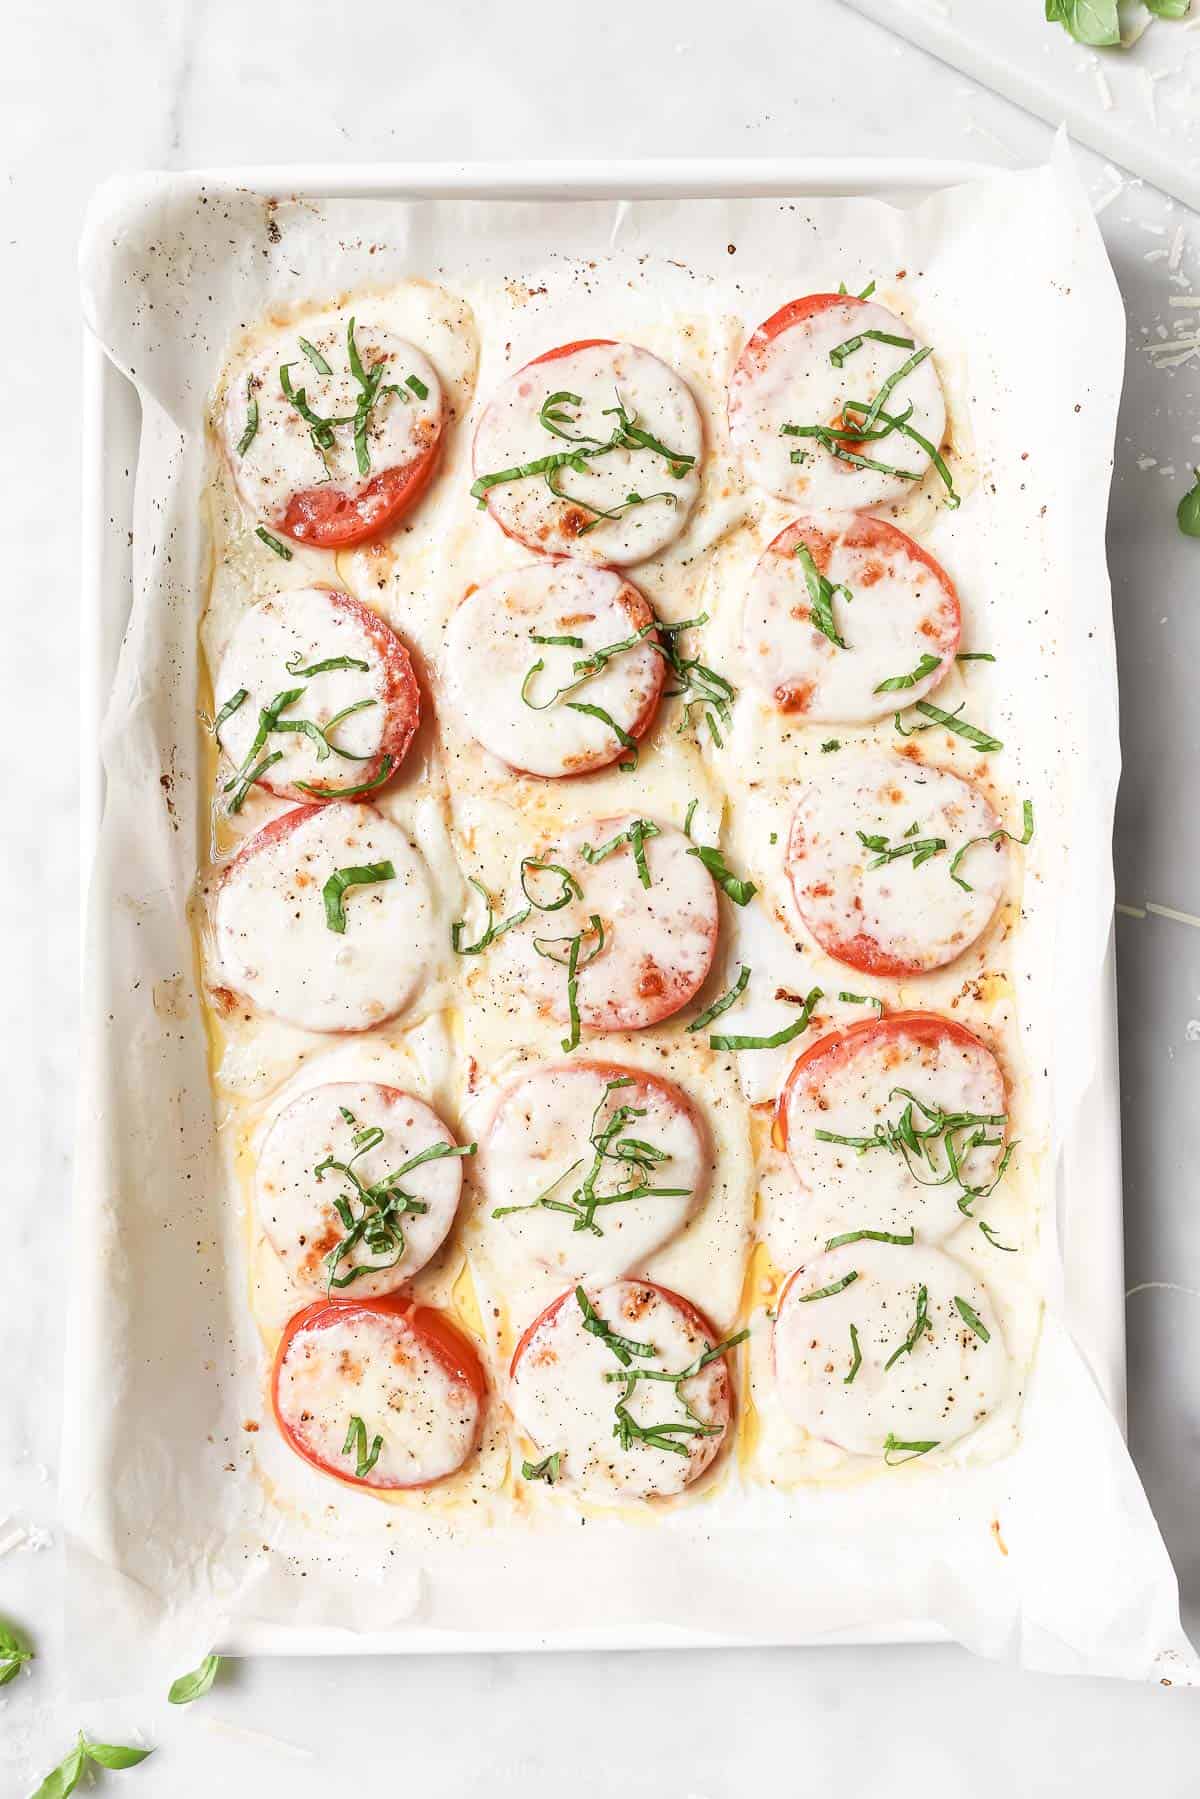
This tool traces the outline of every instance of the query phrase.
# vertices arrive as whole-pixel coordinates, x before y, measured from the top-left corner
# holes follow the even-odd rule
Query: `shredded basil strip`
[[[883,836],[857,830],[856,835],[863,847],[874,853],[874,859],[864,865],[868,872],[900,859],[911,858],[911,865],[916,868],[947,848],[947,840],[940,838],[916,839],[909,837],[894,845],[889,845]]]
[[[324,799],[343,798],[352,798],[375,789],[386,782],[393,770],[393,757],[389,754],[384,754],[378,773],[369,780],[347,787],[334,787],[320,786],[297,780],[292,784],[301,791]]]
[[[583,1329],[600,1339],[616,1356],[623,1366],[629,1367],[634,1357],[649,1359],[655,1358],[658,1352],[654,1345],[633,1340],[616,1333],[593,1307],[582,1285],[577,1285],[573,1293],[583,1317]]]
[[[621,1372],[605,1373],[605,1380],[619,1384],[622,1389],[615,1406],[613,1434],[626,1452],[636,1443],[686,1456],[690,1454],[688,1438],[720,1435],[725,1426],[705,1423],[684,1398],[681,1385],[749,1337],[749,1329],[743,1330],[710,1347],[681,1370],[673,1371],[632,1366],[635,1357],[641,1361],[657,1359],[659,1353],[654,1345],[639,1343],[617,1334],[598,1314],[580,1285],[574,1292],[583,1317],[584,1329],[597,1336],[621,1364]],[[634,1419],[628,1409],[628,1402],[642,1379],[670,1384],[685,1415],[683,1419],[644,1426]]]
[[[541,861],[531,856],[525,856],[520,863],[520,884],[524,895],[531,907],[544,912],[556,911],[567,905],[573,898],[583,900],[583,891],[575,877],[562,864]],[[560,878],[561,890],[557,897],[548,902],[537,899],[529,887],[527,871],[555,874]]]
[[[530,1203],[498,1207],[490,1214],[497,1219],[541,1208],[571,1217],[574,1232],[587,1231],[598,1237],[605,1235],[595,1216],[600,1209],[645,1198],[690,1197],[691,1189],[654,1186],[654,1169],[671,1159],[669,1152],[636,1136],[622,1134],[647,1114],[647,1108],[626,1104],[617,1105],[603,1125],[600,1116],[612,1093],[636,1085],[634,1078],[624,1074],[606,1082],[604,1091],[593,1112],[588,1135],[594,1158],[582,1179],[567,1199],[553,1197],[564,1181],[582,1165],[583,1157],[576,1160]],[[618,1186],[608,1192],[597,1192],[597,1184],[607,1162],[616,1163],[621,1172]]]
[[[876,283],[872,278],[867,285],[856,297],[861,300],[866,300],[872,296],[876,288]],[[839,284],[838,295],[848,296],[848,290],[843,279]]]
[[[600,846],[582,845],[579,853],[589,865],[595,865],[605,860],[623,845],[628,844],[632,851],[639,880],[642,886],[648,889],[652,883],[644,848],[645,842],[661,835],[660,827],[650,819],[640,818],[635,820],[624,830]]]
[[[852,1270],[847,1274],[831,1284],[808,1293],[797,1295],[798,1303],[807,1303],[838,1295],[858,1280],[859,1274],[857,1270]]]
[[[753,881],[737,877],[727,868],[723,853],[720,849],[712,846],[693,845],[686,853],[699,859],[721,889],[733,903],[741,907],[746,906],[759,889]]]
[[[885,1439],[884,1458],[890,1465],[899,1465],[890,1460],[894,1453],[902,1453],[902,1460],[915,1459],[939,1447],[939,1440],[925,1440],[907,1441],[898,1439],[890,1431]]]
[[[875,1008],[879,1017],[884,1015],[884,1002],[880,997],[855,994],[848,991],[842,991],[837,995],[840,1002],[852,1004],[858,1004]]]
[[[545,1481],[548,1486],[555,1485],[559,1476],[563,1452],[559,1451],[551,1454],[535,1464],[523,1459],[521,1471],[522,1478],[528,1482]]]
[[[1006,839],[1023,847],[1028,846],[1034,836],[1034,811],[1032,801],[1027,799],[1023,804],[1023,832],[1019,837],[1003,828],[984,836],[971,839],[958,850],[951,862],[949,869],[951,879],[966,892],[974,891],[973,887],[957,872],[959,865],[971,848],[978,844]]]
[[[310,341],[301,336],[298,340],[300,349],[317,371],[322,375],[331,376],[333,372],[329,363]]]
[[[911,356],[885,380],[866,409],[861,428],[864,433],[870,431],[880,417],[885,403],[895,388],[932,354],[931,346],[925,346]]]
[[[954,1305],[962,1319],[976,1336],[985,1343],[989,1342],[991,1333],[984,1325],[975,1310],[966,1300],[956,1295],[954,1299]]]
[[[823,996],[822,989],[813,988],[804,1000],[800,1014],[794,1023],[769,1036],[764,1037],[742,1036],[714,1036],[709,1039],[710,1047],[716,1050],[729,1052],[756,1049],[772,1049],[780,1047],[795,1039],[807,1029],[815,1006]]]
[[[885,1372],[889,1371],[896,1362],[904,1355],[911,1355],[917,1344],[927,1331],[932,1333],[932,1325],[928,1316],[928,1288],[923,1284],[918,1287],[914,1321],[905,1339],[896,1349],[885,1364]]]
[[[695,467],[695,457],[674,451],[637,424],[636,416],[628,412],[618,393],[615,406],[603,409],[603,416],[617,419],[607,440],[566,428],[578,423],[578,413],[568,412],[565,407],[582,407],[582,397],[562,389],[548,396],[540,408],[539,421],[551,435],[566,441],[572,448],[476,478],[469,491],[482,507],[491,488],[540,475],[553,495],[594,515],[579,533],[580,537],[597,527],[604,519],[620,518],[628,508],[661,498],[677,505],[677,496],[667,491],[646,496],[631,491],[624,502],[607,511],[567,493],[553,480],[558,471],[568,469],[587,475],[592,460],[619,450],[647,450],[667,461],[670,478],[680,481]]]
[[[939,667],[941,659],[928,653],[923,653],[916,668],[907,674],[890,677],[876,686],[873,690],[875,694],[906,689],[916,685]]]
[[[831,739],[823,742],[820,747],[822,753],[830,753],[839,750],[842,746],[841,741],[836,739]]]
[[[895,728],[903,735],[912,735],[914,729],[918,731],[926,729],[933,725],[940,725],[967,740],[981,753],[999,752],[1004,747],[1002,741],[986,733],[966,720],[961,719],[956,713],[949,713],[926,701],[917,701],[914,709],[930,721],[930,725],[917,726],[906,730],[900,721],[900,713],[895,714]]]
[[[849,1328],[852,1348],[852,1362],[848,1373],[843,1379],[843,1384],[852,1384],[858,1372],[863,1360],[857,1331],[855,1324],[851,1323]]]
[[[993,1228],[985,1220],[978,1220],[979,1228],[991,1246],[1005,1253],[1018,1253],[1015,1246],[1004,1245],[998,1238]]]
[[[685,1028],[688,1033],[696,1032],[705,1028],[736,1003],[743,993],[750,978],[751,971],[748,965],[742,964],[735,984],[716,1000]]]
[[[836,647],[845,650],[848,646],[837,629],[833,611],[833,598],[840,593],[850,602],[854,596],[844,585],[831,583],[817,568],[810,550],[802,541],[795,548],[794,555],[804,574],[811,605],[812,624]]]
[[[531,641],[538,644],[583,649],[585,645],[584,638],[569,634],[555,635],[541,634],[531,630],[528,634]]]
[[[993,663],[997,660],[995,654],[988,652],[959,652],[956,656],[956,661],[963,662],[979,661]]]
[[[310,678],[323,673],[345,670],[370,671],[371,663],[349,656],[332,657],[306,666],[301,665],[302,652],[297,651],[285,661],[286,671],[291,675],[306,678]]]
[[[436,1142],[368,1186],[354,1168],[357,1160],[383,1143],[386,1134],[378,1125],[359,1128],[353,1114],[345,1107],[337,1108],[352,1132],[352,1152],[346,1161],[329,1154],[311,1171],[319,1183],[330,1170],[341,1175],[351,1188],[332,1203],[345,1232],[324,1258],[327,1274],[327,1290],[344,1289],[361,1277],[397,1267],[407,1251],[402,1221],[407,1214],[426,1214],[429,1204],[404,1190],[400,1183],[405,1175],[431,1161],[475,1155],[478,1146],[473,1143],[462,1147],[446,1141]],[[352,1265],[344,1274],[337,1273],[340,1266],[363,1240],[373,1260]],[[355,1203],[361,1208],[356,1217],[354,1210]]]
[[[912,1246],[915,1241],[915,1233],[911,1230],[906,1234],[896,1234],[873,1229],[858,1229],[828,1239],[825,1244],[826,1252],[848,1244],[864,1240],[902,1246]]]
[[[220,729],[223,723],[236,712],[249,696],[246,688],[240,688],[224,703],[218,712],[211,728],[214,739],[220,744]]]
[[[949,510],[955,510],[961,505],[961,497],[954,488],[952,475],[939,449],[908,422],[912,409],[911,405],[904,415],[895,416],[884,413],[878,415],[885,427],[884,435],[894,429],[925,452],[946,488],[945,505]],[[868,409],[863,402],[847,401],[843,410],[848,414],[866,413]],[[865,435],[866,423],[864,418],[862,429]]]
[[[255,535],[280,558],[288,561],[292,560],[293,552],[263,526],[258,526]]]
[[[405,384],[422,402],[429,397],[429,390],[426,384],[416,375],[409,375],[406,379]]]
[[[863,1154],[880,1148],[901,1155],[913,1180],[925,1187],[940,1187],[956,1181],[960,1189],[958,1208],[970,1217],[970,1205],[994,1191],[1002,1179],[1016,1145],[1008,1145],[992,1179],[986,1186],[970,1187],[963,1178],[963,1163],[973,1149],[1000,1147],[1004,1136],[989,1134],[1006,1126],[1006,1114],[985,1115],[967,1112],[948,1113],[934,1103],[921,1100],[907,1088],[891,1088],[888,1099],[899,1097],[907,1102],[898,1120],[876,1123],[868,1135],[852,1136],[817,1129],[814,1133],[816,1140],[852,1148]],[[940,1144],[947,1166],[940,1172],[933,1151]],[[918,1122],[918,1112],[927,1123]]]
[[[691,827],[693,818],[698,806],[698,800],[694,797],[689,803],[686,811],[683,829],[686,836],[691,840]]]
[[[831,363],[836,367],[841,368],[848,357],[858,351],[867,339],[896,347],[913,349],[915,340],[880,331],[871,329],[850,338],[832,349],[829,353]]]
[[[395,879],[395,871],[390,859],[373,864],[346,867],[334,871],[327,880],[322,890],[327,928],[338,934],[344,934],[346,929],[346,916],[344,908],[344,894],[353,886],[374,884]]]
[[[383,1446],[383,1437],[377,1433],[373,1439],[368,1453],[366,1428],[362,1418],[352,1414],[342,1451],[343,1456],[354,1454],[356,1463],[355,1474],[357,1479],[364,1479],[375,1466]]]
[[[528,906],[496,925],[491,898],[484,886],[473,877],[467,876],[467,881],[483,899],[487,910],[487,921],[482,934],[476,944],[463,944],[462,937],[466,929],[466,920],[454,921],[451,926],[451,941],[453,952],[462,955],[478,955],[511,928],[522,923],[531,915],[532,907]]]
[[[599,915],[591,914],[587,929],[572,936],[555,939],[533,937],[533,947],[537,954],[566,968],[569,1035],[560,1042],[564,1053],[572,1052],[579,1045],[581,1020],[578,1005],[578,975],[580,968],[588,966],[604,950],[605,934]],[[595,946],[585,960],[581,962],[583,937],[589,935],[597,939]],[[568,947],[566,958],[556,955],[550,945],[565,942]]]
[[[245,429],[236,447],[237,456],[242,457],[253,442],[259,426],[259,409],[253,390],[252,378],[247,379],[247,412]]]
[[[233,798],[229,801],[228,810],[231,815],[239,813],[251,789],[263,776],[268,769],[283,759],[283,751],[275,751],[265,757],[254,767],[246,773],[238,776],[226,784],[224,791],[229,791],[231,787],[235,789]]]
[[[623,769],[636,768],[639,754],[637,743],[633,736],[615,721],[607,711],[597,705],[584,702],[566,701],[567,708],[597,718],[611,730],[624,748],[632,753],[633,762],[620,764]]]

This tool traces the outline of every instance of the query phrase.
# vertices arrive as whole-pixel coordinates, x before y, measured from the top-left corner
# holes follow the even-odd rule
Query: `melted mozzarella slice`
[[[246,612],[229,641],[216,682],[216,713],[231,703],[235,708],[220,726],[220,744],[236,770],[247,774],[265,757],[279,752],[282,759],[264,772],[260,783],[278,794],[305,802],[329,790],[380,782],[401,763],[419,723],[419,691],[407,649],[381,618],[349,594],[319,585],[268,597]],[[330,746],[322,753],[312,734],[294,728],[300,721],[313,725]],[[278,726],[263,735],[262,711],[276,706]],[[285,706],[278,705],[289,693],[296,696]]]
[[[857,1242],[818,1256],[792,1275],[781,1297],[774,1330],[773,1350],[779,1397],[792,1423],[850,1453],[898,1460],[955,1442],[979,1425],[1004,1400],[1009,1382],[1009,1362],[999,1324],[986,1290],[960,1261],[940,1250]],[[919,1315],[927,1318],[929,1327],[916,1330]],[[974,1329],[956,1300],[977,1320]]]
[[[490,1217],[490,1246],[493,1259],[515,1279],[529,1266],[567,1278],[603,1281],[641,1270],[657,1249],[674,1237],[705,1201],[712,1157],[703,1121],[681,1089],[666,1080],[615,1064],[583,1062],[538,1068],[505,1091],[480,1149],[479,1175]]]
[[[932,1014],[900,1013],[833,1033],[812,1046],[796,1062],[779,1099],[779,1129],[800,1188],[799,1202],[816,1220],[831,1220],[830,1234],[863,1227],[901,1235],[913,1232],[922,1243],[940,1243],[965,1222],[958,1202],[971,1190],[986,1189],[998,1174],[1007,1126],[1005,1080],[992,1052],[962,1026]],[[904,1145],[895,1127],[905,1127],[905,1118],[923,1136],[925,1156]],[[833,1143],[828,1137],[850,1138],[851,1143]]]
[[[361,438],[369,468],[361,470],[353,421],[363,388],[351,369],[348,340],[349,312],[343,310],[279,332],[230,378],[220,425],[224,447],[239,492],[253,516],[301,540],[311,535],[296,497],[320,490],[358,502],[394,471],[416,471],[434,458],[444,423],[443,392],[436,369],[418,347],[369,322],[356,322],[354,341],[365,377],[381,364],[385,368]],[[335,421],[328,434],[314,426],[284,388],[281,370],[285,365],[293,394],[320,421]],[[300,347],[302,335],[331,371],[323,373]],[[314,432],[328,440],[322,445],[315,441]]]
[[[273,1401],[277,1420],[291,1447],[321,1470],[372,1489],[424,1487],[445,1478],[463,1465],[478,1442],[482,1413],[482,1377],[470,1346],[437,1315],[424,1309],[342,1302],[313,1306],[293,1320],[281,1343],[273,1377]],[[372,1467],[359,1477],[357,1447],[346,1445],[353,1418],[361,1419],[365,1462],[379,1438],[379,1452]]]
[[[747,343],[730,381],[729,420],[732,443],[750,480],[783,500],[802,501],[813,511],[858,510],[902,497],[916,482],[840,461],[815,438],[783,434],[784,425],[852,425],[864,416],[844,413],[848,400],[870,405],[885,384],[922,346],[905,322],[879,305],[847,296],[816,295],[788,304],[759,327]],[[890,391],[882,410],[895,418],[913,409],[906,422],[936,448],[942,444],[946,420],[944,399],[932,356],[928,356]],[[923,477],[931,460],[915,441],[894,430],[881,439],[846,446],[851,453]],[[867,338],[837,366],[830,353],[871,330],[913,341],[910,349]]]
[[[528,992],[554,1019],[567,1021],[570,938],[582,937],[576,988],[580,1020],[589,1029],[605,1031],[639,1029],[668,1018],[689,1002],[707,977],[715,951],[719,918],[715,885],[682,832],[664,823],[644,843],[646,882],[641,879],[633,847],[627,839],[598,860],[588,861],[583,848],[598,852],[626,835],[636,815],[600,819],[569,836],[540,859],[561,864],[572,874],[584,896],[539,917],[535,926],[510,938]],[[603,947],[590,922],[598,917],[603,933]]]
[[[953,962],[985,930],[1008,883],[1011,857],[1007,838],[978,843],[1000,829],[1000,821],[982,793],[955,774],[906,758],[873,753],[847,754],[801,790],[793,818],[786,855],[787,872],[800,916],[819,944],[838,961],[872,974],[916,974]],[[951,877],[950,868],[956,853],[974,843],[955,870],[970,890]],[[925,859],[920,846],[945,844]],[[888,851],[904,851],[890,860],[879,860]]]
[[[575,1289],[565,1294],[537,1319],[518,1344],[511,1371],[510,1400],[517,1423],[543,1455],[561,1454],[560,1480],[593,1492],[661,1498],[681,1492],[714,1461],[728,1430],[732,1409],[731,1381],[725,1357],[718,1357],[677,1385],[656,1379],[615,1380],[610,1375],[633,1377],[638,1369],[673,1375],[691,1367],[717,1342],[714,1333],[694,1307],[680,1297],[646,1283],[620,1280],[585,1295],[603,1327],[655,1354],[625,1352],[624,1362],[607,1340],[586,1328],[587,1318]],[[634,1426],[626,1443],[615,1433],[621,1405]],[[667,1425],[657,1441],[647,1442],[635,1433]],[[681,1447],[675,1450],[660,1446],[668,1439]]]
[[[426,865],[402,831],[368,805],[335,802],[288,812],[251,838],[224,871],[216,899],[215,926],[220,967],[228,984],[262,1010],[311,1031],[338,1032],[366,1030],[403,1011],[418,992],[440,947],[435,934],[435,901]],[[392,876],[346,887],[343,897],[345,931],[330,928],[324,894],[329,879],[341,871],[390,864]]]
[[[652,720],[664,682],[664,659],[647,638],[604,662],[593,675],[577,667],[595,653],[636,637],[655,623],[651,608],[634,587],[611,570],[560,562],[535,565],[495,577],[469,593],[450,622],[447,667],[456,700],[473,735],[494,755],[517,770],[545,777],[571,776],[605,766],[627,752],[613,725],[632,737],[642,737]],[[598,709],[612,721],[578,709],[581,704]]]
[[[440,1153],[421,1163],[420,1156],[455,1147],[453,1137],[434,1111],[409,1093],[377,1084],[342,1082],[317,1086],[291,1102],[275,1119],[262,1144],[255,1175],[256,1208],[268,1239],[296,1285],[325,1293],[333,1276],[336,1290],[348,1289],[352,1298],[374,1297],[396,1290],[415,1275],[440,1248],[454,1220],[462,1187],[461,1158]],[[353,1220],[381,1217],[379,1205],[363,1199],[361,1191],[387,1179],[395,1227],[377,1249],[363,1236],[331,1266],[329,1259],[352,1230],[339,1215],[334,1201],[346,1202]]]
[[[486,506],[503,531],[535,550],[601,564],[628,565],[658,554],[682,532],[698,493],[704,426],[689,387],[673,369],[652,354],[628,343],[590,342],[549,353],[522,368],[499,389],[480,418],[474,445],[474,474],[479,479],[573,450],[585,455],[586,469],[560,467],[549,472],[559,498],[541,472],[489,486]],[[610,442],[620,424],[614,410],[620,404],[634,428],[680,459],[676,464],[647,446],[617,447],[597,456],[584,454]]]
[[[798,520],[778,535],[763,554],[750,581],[743,612],[742,647],[751,676],[778,709],[813,723],[869,723],[928,695],[952,668],[960,639],[961,619],[956,589],[940,566],[903,532],[875,517],[845,514]],[[801,550],[806,548],[817,573],[845,592],[835,592],[829,602],[833,630],[844,648],[818,627]],[[893,677],[911,677],[923,666],[926,671],[901,691],[878,689]]]

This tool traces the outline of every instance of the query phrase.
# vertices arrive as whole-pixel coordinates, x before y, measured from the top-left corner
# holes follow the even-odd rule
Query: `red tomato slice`
[[[381,470],[359,493],[352,495],[328,484],[292,494],[280,530],[295,541],[326,549],[348,548],[378,537],[391,528],[417,501],[430,483],[437,462],[445,421],[435,443],[406,466]]]
[[[789,1097],[794,1087],[805,1082],[818,1089],[831,1074],[853,1059],[864,1047],[881,1043],[894,1043],[898,1061],[903,1059],[905,1043],[931,1046],[944,1041],[995,1060],[987,1046],[961,1024],[937,1014],[918,1011],[906,1011],[866,1020],[828,1033],[801,1054],[792,1067],[778,1098],[773,1136],[778,1148],[787,1149]]]
[[[398,1344],[409,1336],[474,1403],[475,1422],[456,1465],[461,1466],[479,1443],[488,1386],[481,1362],[473,1343],[443,1314],[396,1294],[368,1300],[319,1300],[296,1314],[285,1328],[274,1361],[270,1382],[272,1408],[280,1433],[291,1448],[309,1464],[350,1486],[392,1490],[411,1490],[432,1486],[456,1470],[449,1467],[427,1479],[399,1480],[373,1480],[370,1474],[359,1480],[347,1464],[323,1458],[282,1413],[279,1381],[294,1341],[301,1332],[318,1332],[340,1324],[360,1320],[375,1321],[391,1331]],[[343,1419],[340,1411],[333,1441],[341,1436]],[[346,1422],[355,1409],[351,1398],[345,1409]]]

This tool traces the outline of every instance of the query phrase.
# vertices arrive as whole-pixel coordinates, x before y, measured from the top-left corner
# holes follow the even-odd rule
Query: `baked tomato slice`
[[[478,1446],[488,1392],[482,1364],[473,1343],[443,1313],[393,1295],[366,1300],[321,1300],[291,1318],[278,1346],[271,1377],[271,1403],[281,1434],[292,1449],[315,1468],[347,1484],[381,1490],[424,1488],[447,1478],[463,1466]]]

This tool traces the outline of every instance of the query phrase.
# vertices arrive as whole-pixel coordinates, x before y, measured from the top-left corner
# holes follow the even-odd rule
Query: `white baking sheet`
[[[1097,1094],[1113,1106],[1106,959],[1111,919],[1110,832],[1116,777],[1115,685],[1102,534],[1122,346],[1120,304],[1092,221],[1062,152],[1049,170],[994,178],[899,211],[866,199],[745,200],[746,184],[648,174],[562,186],[609,199],[475,203],[451,198],[452,180],[376,176],[386,191],[442,193],[439,201],[301,202],[274,206],[228,182],[155,176],[111,185],[96,199],[82,250],[85,304],[93,329],[139,389],[141,422],[133,516],[133,607],[102,732],[106,786],[88,935],[89,995],[80,1141],[76,1286],[64,1482],[78,1642],[104,1649],[79,1669],[86,1684],[120,1684],[152,1657],[210,1646],[313,1646],[335,1628],[354,1646],[406,1648],[871,1638],[946,1631],[982,1652],[1048,1668],[1162,1675],[1185,1664],[1174,1579],[1113,1417],[1067,1327],[1071,1293],[1091,1253],[1086,1170]],[[1043,652],[1052,688],[1032,679],[1023,778],[1051,789],[1052,854],[1041,867],[1040,987],[1024,1010],[1045,1076],[1068,1256],[1065,1288],[1052,1231],[1046,1235],[1049,1309],[1017,1454],[947,1479],[803,1493],[785,1520],[753,1508],[662,1532],[605,1527],[517,1542],[497,1535],[395,1554],[306,1541],[280,1526],[242,1460],[241,1277],[213,1150],[206,1061],[184,907],[204,833],[193,757],[197,619],[205,584],[197,501],[204,479],[204,398],[229,335],[271,301],[328,294],[334,245],[339,289],[362,285],[504,257],[525,273],[545,251],[630,258],[670,250],[699,268],[733,240],[745,267],[799,289],[813,260],[916,262],[935,306],[961,308],[1010,402],[998,430],[1028,435],[1044,471],[1011,517],[1037,540],[1039,561],[1012,553],[1013,603],[1037,579],[1055,624]],[[764,190],[810,196],[848,182],[830,167],[774,171]],[[1111,1210],[1097,1233],[1111,1262]]]

